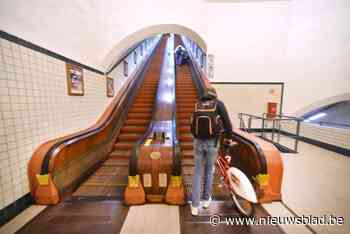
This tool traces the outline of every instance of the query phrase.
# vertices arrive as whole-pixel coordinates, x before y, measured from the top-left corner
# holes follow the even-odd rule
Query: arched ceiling
[[[345,93],[334,96],[328,97],[317,101],[299,110],[294,114],[297,116],[302,116],[307,113],[323,107],[336,103],[350,100],[350,92],[346,93]]]
[[[200,0],[187,1],[183,0],[173,1],[164,1],[160,0],[146,1],[131,0],[127,1],[113,0],[64,0],[56,1],[50,0],[46,1],[38,0],[1,0],[0,5],[0,26],[2,30],[50,50],[82,63],[96,68],[105,72],[113,63],[123,56],[127,49],[146,38],[164,32],[173,32],[186,35],[195,41],[206,51],[206,45],[204,40],[206,29],[205,20],[201,21],[205,4]]]
[[[108,70],[114,63],[118,61],[127,53],[128,49],[132,47],[144,39],[150,37],[155,36],[161,33],[173,33],[180,34],[186,36],[194,41],[206,52],[207,46],[205,42],[200,35],[195,32],[189,28],[180,25],[174,24],[158,24],[160,25],[155,25],[143,28],[127,36],[122,40],[114,46],[104,59],[103,64],[107,65],[106,69]]]

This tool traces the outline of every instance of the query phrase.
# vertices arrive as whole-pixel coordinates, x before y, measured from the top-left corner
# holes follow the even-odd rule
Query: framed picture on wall
[[[110,77],[106,77],[106,89],[107,97],[113,97],[114,95],[114,79]]]
[[[66,71],[67,81],[68,95],[79,96],[83,96],[84,94],[84,82],[83,69],[80,67],[72,64],[66,63]]]
[[[128,77],[128,63],[125,59],[123,62],[123,72],[125,77]]]

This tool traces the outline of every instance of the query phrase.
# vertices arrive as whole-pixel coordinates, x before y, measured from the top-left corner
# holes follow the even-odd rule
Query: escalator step
[[[182,150],[193,150],[193,142],[180,142],[180,146]]]
[[[137,108],[147,108],[145,107],[149,108],[152,108],[153,107],[153,103],[144,103],[138,102],[140,103],[135,103],[131,106]]]
[[[115,150],[111,153],[110,153],[109,157],[113,159],[116,158],[120,159],[129,158],[131,154],[131,150]]]
[[[194,160],[193,159],[183,158],[181,161],[181,165],[184,166],[194,166]]]
[[[179,126],[185,125],[189,125],[190,123],[190,118],[186,118],[182,119],[178,119],[177,122]]]
[[[131,126],[130,125],[122,127],[121,132],[122,133],[144,133],[146,131],[147,127],[145,126]]]
[[[121,159],[123,160],[117,160],[122,163],[117,167],[105,166],[102,165],[94,174],[95,175],[118,175],[122,169],[119,167],[128,167],[129,163],[129,160],[125,160]]]
[[[123,133],[119,135],[118,138],[119,141],[135,141],[141,138],[142,136],[142,134],[138,133]]]
[[[190,126],[180,126],[179,128],[180,134],[183,133],[190,133]]]
[[[193,159],[194,155],[194,151],[192,150],[182,150],[182,157],[184,158]]]
[[[178,113],[177,116],[179,119],[190,119],[191,113]]]
[[[193,138],[192,134],[180,134],[179,140],[181,141],[188,142],[188,141],[192,142],[193,140]]]
[[[178,108],[182,108],[185,107],[183,108],[189,107],[190,108],[194,108],[194,104],[189,102],[183,103],[178,103],[177,101],[176,105],[178,110]]]
[[[129,112],[130,113],[150,113],[152,110],[152,108],[146,108],[132,107]]]
[[[128,119],[125,121],[125,125],[146,125],[151,121],[148,119]]]
[[[114,168],[119,172],[124,171],[125,167],[127,170],[128,168],[125,164],[124,162],[127,161],[128,163],[128,160],[122,160],[110,158],[106,160],[103,164],[103,166],[109,167],[110,166],[118,166]]]
[[[180,103],[196,103],[197,101],[197,99],[189,98],[177,98],[177,102]]]
[[[189,107],[183,108],[185,107],[181,107],[176,110],[180,113],[193,113],[194,111],[194,107]]]
[[[131,150],[133,147],[135,143],[136,142],[119,142],[115,144],[114,147],[115,150]]]
[[[150,95],[140,94],[142,95],[138,95],[137,98],[150,99],[154,99],[155,95]]]
[[[152,113],[150,112],[148,113],[128,113],[127,118],[130,119],[147,119],[151,118]]]
[[[185,94],[177,94],[177,98],[181,100],[182,99],[186,99],[184,98],[189,99],[197,99],[197,95],[195,94],[187,94],[183,93]]]

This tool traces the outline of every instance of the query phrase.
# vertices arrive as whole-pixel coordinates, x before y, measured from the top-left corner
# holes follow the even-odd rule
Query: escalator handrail
[[[205,85],[205,80],[209,81],[205,73],[199,68],[197,63],[196,63],[194,58],[191,53],[187,52],[190,58],[190,67],[193,72],[195,75],[193,76],[196,87],[199,92],[200,96],[203,95],[204,92],[207,87],[206,83]],[[265,155],[262,149],[259,144],[250,139],[247,138],[235,132],[232,132],[232,137],[238,137],[243,141],[244,141],[252,146],[256,150],[258,157],[260,161],[261,168],[261,172],[259,173],[266,174],[267,172],[267,164]],[[182,41],[184,48],[189,49],[184,45],[186,44]]]
[[[51,159],[55,157],[62,149],[66,147],[89,137],[100,132],[106,128],[111,122],[113,116],[121,110],[122,110],[121,106],[123,106],[129,102],[133,95],[130,95],[130,92],[134,92],[135,90],[134,88],[138,85],[141,79],[141,75],[144,71],[148,65],[158,47],[159,48],[160,40],[157,45],[153,49],[153,50],[145,59],[145,60],[141,66],[141,69],[137,69],[134,75],[130,75],[134,78],[129,79],[123,88],[120,92],[120,97],[116,96],[115,99],[116,100],[112,110],[103,122],[98,121],[95,127],[89,128],[78,133],[65,137],[52,145],[46,153],[42,161],[41,170],[40,174],[44,175],[49,173],[50,167],[50,163]],[[117,121],[121,118],[120,114]]]
[[[173,155],[172,174],[174,176],[180,176],[181,174],[182,167],[181,166],[181,151],[179,142],[177,136],[177,109],[176,100],[174,100],[172,122],[173,122],[172,127],[173,140],[172,144],[173,150]],[[176,97],[176,80],[177,74],[176,67],[176,63],[174,63],[174,74],[175,78],[174,83],[174,89],[175,99]],[[174,61],[176,61],[175,58],[174,56]],[[175,42],[175,37],[174,39],[174,44]],[[175,52],[174,55],[175,57]]]

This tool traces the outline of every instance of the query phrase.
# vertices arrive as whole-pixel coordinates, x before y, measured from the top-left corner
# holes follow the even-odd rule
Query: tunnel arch
[[[197,33],[193,30],[185,26],[176,24],[159,24],[145,27],[130,34],[114,46],[108,53],[104,59],[102,64],[105,71],[107,71],[128,52],[129,49],[133,47],[140,42],[145,39],[151,37],[164,33],[171,33],[180,34],[185,36],[196,42],[199,47],[205,52],[207,51],[207,45],[203,38]]]
[[[345,93],[330,97],[320,100],[314,103],[303,108],[296,112],[296,116],[302,116],[314,110],[320,109],[320,108],[331,105],[335,103],[346,101],[350,100],[350,91],[349,93]]]

